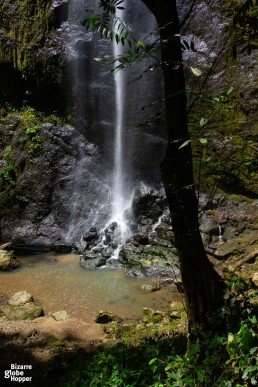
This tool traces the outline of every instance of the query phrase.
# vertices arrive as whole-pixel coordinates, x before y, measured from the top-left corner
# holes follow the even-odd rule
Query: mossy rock
[[[105,337],[109,338],[113,337],[116,333],[118,325],[119,324],[115,321],[112,321],[112,322],[105,324],[103,328],[104,333],[108,336]]]
[[[39,317],[44,315],[44,312],[42,308],[36,305],[32,302],[19,306],[10,306],[9,313],[8,311],[7,316],[8,320],[32,320]]]
[[[165,317],[165,313],[160,311],[155,311],[150,308],[143,308],[143,312],[144,316],[142,320],[143,322],[148,323],[152,323],[156,324],[161,322],[164,318]]]
[[[0,270],[11,270],[20,266],[20,263],[16,258],[14,254],[14,252],[5,250],[0,250]]]
[[[100,311],[97,316],[95,320],[96,323],[102,324],[106,324],[114,321],[118,322],[122,322],[123,320],[122,318],[115,314],[111,312],[105,311]]]
[[[127,339],[134,334],[135,330],[135,325],[133,324],[129,324],[125,323],[117,327],[117,329],[115,333],[115,337],[118,339],[122,339],[125,340]]]
[[[49,334],[45,337],[45,341],[47,345],[49,345],[55,349],[58,349],[66,346],[66,345],[64,341],[60,340],[53,335],[51,334]]]

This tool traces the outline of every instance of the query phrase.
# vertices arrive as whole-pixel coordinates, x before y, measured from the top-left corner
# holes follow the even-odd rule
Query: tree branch
[[[182,28],[185,24],[189,18],[197,1],[198,0],[193,0],[188,12],[185,17],[181,24],[180,25],[180,31]]]

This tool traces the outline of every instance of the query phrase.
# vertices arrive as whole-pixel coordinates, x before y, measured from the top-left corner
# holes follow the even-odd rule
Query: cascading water
[[[125,214],[126,209],[130,207],[130,195],[127,194],[125,187],[125,171],[123,170],[124,166],[124,148],[125,126],[125,77],[123,71],[114,69],[115,97],[115,124],[114,147],[114,165],[113,169],[112,196],[112,207],[111,222],[115,222],[119,229],[120,235],[120,239],[119,243],[123,244],[130,233],[129,228],[126,223]],[[114,38],[113,43],[113,53],[114,57],[118,57],[123,52],[121,44],[118,44]],[[123,19],[123,11],[118,9],[116,16],[121,23]],[[118,27],[119,23],[117,23]]]
[[[64,23],[62,28],[66,36],[66,49],[68,65],[71,80],[72,102],[71,114],[74,119],[74,124],[81,137],[80,142],[85,144],[79,146],[77,152],[77,160],[70,183],[71,191],[70,200],[65,204],[70,212],[67,221],[64,239],[69,242],[79,242],[81,237],[92,227],[98,229],[98,235],[100,246],[105,247],[112,244],[116,254],[119,248],[126,240],[131,233],[126,220],[126,213],[130,207],[134,191],[140,180],[159,181],[159,165],[164,147],[164,141],[161,135],[150,128],[146,131],[136,125],[145,120],[150,111],[138,114],[142,106],[152,102],[157,96],[156,82],[149,80],[148,75],[144,75],[145,79],[141,87],[148,87],[149,93],[142,96],[139,92],[139,85],[130,82],[145,70],[146,64],[140,64],[136,70],[110,72],[111,69],[94,62],[94,57],[102,57],[112,51],[114,56],[119,56],[122,52],[122,46],[108,40],[102,39],[85,30],[81,23],[84,18],[86,6],[96,6],[94,0],[69,0],[69,20]],[[122,20],[126,19],[126,23],[133,24],[135,30],[139,29],[139,22],[135,15],[145,14],[144,22],[141,26],[140,37],[155,28],[155,21],[146,8],[142,9],[137,0],[132,0],[127,10],[125,1],[126,12],[119,9],[117,16]],[[108,242],[109,238],[110,232],[113,236],[112,242]],[[95,148],[88,140],[96,144]]]
[[[92,58],[88,58],[93,38],[93,34],[86,31],[81,24],[86,6],[85,0],[70,0],[69,5],[68,21],[63,28],[68,30],[66,41],[66,54],[71,82],[72,96],[72,114],[75,126],[79,133],[78,144],[76,151],[76,161],[70,183],[71,189],[70,199],[66,206],[71,210],[67,220],[67,228],[64,238],[67,242],[82,242],[81,239],[86,230],[93,226],[101,226],[109,217],[109,209],[107,203],[110,202],[111,194],[110,187],[103,176],[102,168],[100,158],[100,152],[97,145],[88,142],[86,130],[87,124],[90,120],[89,105],[88,101],[90,93],[90,63]]]

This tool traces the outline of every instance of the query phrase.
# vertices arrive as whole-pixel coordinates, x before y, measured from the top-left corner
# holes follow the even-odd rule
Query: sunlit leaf
[[[195,67],[190,66],[191,70],[192,71],[194,75],[199,76],[203,75],[202,74],[201,70]]]
[[[153,358],[149,361],[149,365],[150,365],[157,361],[159,359],[155,358]]]
[[[181,149],[186,146],[192,141],[190,140],[188,140],[184,142],[178,149]]]
[[[203,127],[208,121],[209,120],[205,119],[202,117],[200,121],[200,127]]]
[[[207,145],[207,141],[208,143],[207,139],[203,138],[200,138],[199,141],[202,145]]]

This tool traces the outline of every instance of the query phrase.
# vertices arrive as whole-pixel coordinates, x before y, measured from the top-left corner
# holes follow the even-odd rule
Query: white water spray
[[[121,243],[123,243],[129,235],[129,229],[126,223],[124,215],[126,209],[130,207],[131,200],[128,199],[126,194],[123,165],[124,144],[125,126],[124,118],[125,116],[124,112],[125,108],[125,78],[123,70],[114,70],[115,94],[115,106],[116,110],[115,127],[114,150],[114,163],[112,189],[113,193],[111,222],[116,222],[121,232]],[[115,57],[117,57],[122,54],[122,45],[117,43],[114,38],[113,45],[113,53]],[[123,19],[123,10],[117,10],[116,16],[122,21]]]
[[[222,229],[220,223],[218,223],[219,235],[218,236],[219,242],[224,243],[224,240],[222,234]]]

